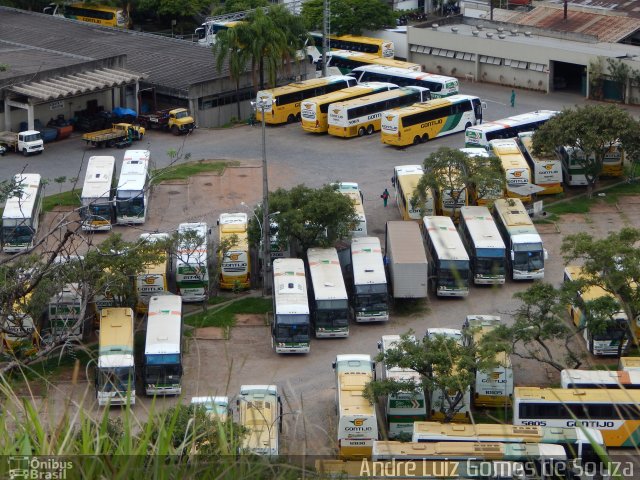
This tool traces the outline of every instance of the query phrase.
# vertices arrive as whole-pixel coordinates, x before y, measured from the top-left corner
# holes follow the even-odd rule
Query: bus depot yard
[[[264,325],[238,325],[231,328],[228,340],[207,340],[196,336],[184,339],[182,398],[159,397],[154,401],[161,408],[198,396],[236,396],[245,385],[276,385],[283,404],[283,413],[271,420],[283,422],[283,434],[279,443],[279,454],[336,454],[339,423],[336,413],[337,375],[331,367],[337,355],[350,354],[376,355],[378,342],[385,335],[402,334],[412,328],[420,339],[428,328],[460,328],[469,314],[499,315],[507,323],[516,303],[511,296],[528,285],[507,280],[503,286],[492,288],[471,285],[468,298],[442,299],[430,294],[429,300],[408,308],[398,301],[391,313],[389,321],[372,324],[351,324],[347,339],[312,339],[310,353],[292,358],[273,353],[269,328]],[[377,139],[371,137],[355,140],[354,148],[328,138],[309,139],[296,124],[268,130],[270,190],[306,182],[314,186],[337,180],[358,182],[363,192],[369,235],[379,236],[383,246],[386,221],[401,219],[388,182],[395,165],[421,164],[428,151],[444,144],[462,148],[464,141],[459,134],[423,145],[414,153],[381,148]],[[260,202],[261,171],[256,162],[244,160],[240,165],[227,168],[222,175],[206,173],[158,184],[152,189],[147,220],[142,227],[115,226],[113,230],[131,241],[144,232],[172,232],[185,222],[204,222],[215,231],[219,214],[243,211],[242,201],[251,206]],[[640,214],[636,197],[608,194],[589,203],[589,212],[569,213],[559,204],[556,222],[536,225],[550,258],[545,267],[545,280],[558,285],[562,280],[564,267],[560,259],[560,243],[567,234],[586,231],[599,238],[624,226],[640,226]],[[247,126],[222,132],[197,132],[186,145],[203,158],[211,158],[204,153],[213,149],[226,153],[225,158],[259,158],[259,130]],[[54,416],[72,399],[97,415],[91,378],[78,381],[52,381],[34,401],[42,413]],[[554,386],[559,381],[538,364],[513,357],[515,384],[519,386]],[[142,418],[147,415],[152,399],[140,394],[143,390],[139,388],[134,413]],[[502,409],[492,410],[483,408],[472,413],[479,422],[505,417]],[[148,133],[155,157],[161,158],[164,146],[153,133]],[[387,186],[392,194],[390,205],[385,209],[378,195]],[[600,360],[587,356],[586,364],[616,365],[616,360]],[[41,224],[49,226],[60,211],[54,211],[44,217]],[[256,151],[249,155],[244,148],[249,142],[256,143]],[[39,160],[50,154],[49,150],[29,164],[47,166]],[[121,153],[113,150],[117,163],[121,164]],[[110,415],[121,416],[119,409],[110,409]],[[302,140],[301,154],[292,154]],[[304,155],[313,149],[322,154]],[[104,234],[92,234],[98,242]],[[349,155],[350,163],[345,162],[345,152]]]

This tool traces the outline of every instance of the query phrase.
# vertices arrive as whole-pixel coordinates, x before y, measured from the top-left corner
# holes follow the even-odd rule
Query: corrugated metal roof
[[[494,10],[494,20],[521,25],[567,32],[579,33],[593,36],[602,42],[617,43],[640,29],[640,20],[626,16],[569,9],[567,19],[565,20],[562,6],[548,5],[540,5],[527,12],[514,11],[501,9]]]
[[[0,40],[20,45],[36,47],[51,52],[52,57],[57,57],[56,62],[64,62],[64,57],[71,55],[95,59],[127,54],[127,69],[144,74],[146,82],[184,91],[191,85],[228,76],[227,66],[219,73],[215,64],[215,59],[210,48],[203,47],[191,42],[128,30],[97,26],[84,22],[4,7],[0,7]],[[79,63],[75,59],[69,58],[69,64]]]

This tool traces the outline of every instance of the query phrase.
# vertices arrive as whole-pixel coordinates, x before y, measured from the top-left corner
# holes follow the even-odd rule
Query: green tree
[[[213,15],[220,15],[251,10],[257,8],[269,6],[267,0],[225,0],[227,1],[216,2],[220,4],[214,6],[213,11],[212,10]]]
[[[582,271],[586,277],[583,283],[587,286],[596,286],[600,287],[610,294],[609,304],[602,304],[600,310],[600,316],[607,317],[607,312],[613,314],[623,310],[629,322],[629,329],[634,342],[638,344],[640,333],[640,289],[637,288],[640,282],[640,229],[626,227],[617,232],[611,232],[606,238],[596,239],[586,233],[581,233],[568,236],[563,241],[561,249],[565,262],[581,261],[582,265]]]
[[[464,398],[466,391],[475,383],[475,369],[479,366],[476,362],[476,348],[467,342],[458,342],[455,338],[443,335],[430,336],[417,341],[411,331],[402,335],[400,341],[391,348],[377,355],[376,361],[384,364],[387,369],[395,367],[414,370],[420,374],[423,383],[417,384],[412,381],[400,381],[393,379],[375,380],[366,385],[364,396],[375,402],[381,397],[401,392],[416,393],[421,391],[430,392],[432,397],[440,397],[443,401],[431,405],[431,410],[443,413],[445,422],[450,422],[456,413],[464,407]],[[481,369],[494,368],[490,361],[482,361]]]
[[[536,131],[533,137],[533,155],[543,154],[552,155],[557,147],[562,146],[574,147],[572,155],[575,160],[584,170],[588,186],[588,194],[590,198],[603,170],[604,156],[618,140],[640,135],[640,126],[628,112],[614,105],[588,105],[574,109],[566,109],[553,117]]]
[[[237,102],[237,118],[241,119],[240,100],[239,92],[241,75],[246,71],[246,67],[249,59],[249,53],[244,46],[248,40],[242,38],[243,33],[247,33],[246,28],[230,28],[222,30],[216,34],[216,43],[213,44],[212,51],[215,57],[216,67],[219,73],[223,71],[226,63],[228,67],[230,77],[235,83]]]
[[[378,30],[385,27],[394,26],[396,17],[388,3],[377,0],[332,0],[330,4],[330,16],[331,34],[338,35],[361,35],[364,30]],[[323,0],[310,0],[303,3],[301,15],[308,29],[322,31],[323,19]]]

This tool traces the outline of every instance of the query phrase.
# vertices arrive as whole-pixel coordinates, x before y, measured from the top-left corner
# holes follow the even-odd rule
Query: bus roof
[[[539,237],[538,233],[525,208],[520,199],[511,198],[509,199],[498,199],[494,201],[494,207],[502,219],[504,224],[510,235],[525,234],[534,234]]]
[[[506,248],[503,240],[492,216],[488,208],[483,206],[464,206],[460,208],[461,222],[465,225],[476,248],[502,249]]]
[[[362,52],[358,52],[347,50],[332,50],[326,54],[329,58],[333,56],[365,62],[366,63],[384,65],[408,69],[412,69],[417,71],[421,71],[422,67],[421,65],[409,62],[397,60],[390,58],[381,57],[375,54],[370,54]]]
[[[123,161],[134,160],[144,160],[148,162],[150,159],[150,150],[126,150],[124,154]]]
[[[342,75],[334,75],[325,77],[311,79],[298,82],[293,82],[289,84],[271,89],[259,91],[257,95],[258,97],[262,94],[268,93],[274,97],[303,90],[314,88],[341,81],[348,81],[353,82],[353,77]]]
[[[111,363],[113,367],[114,362],[110,362],[106,359],[102,360],[104,356],[118,356],[112,360],[123,360],[128,363],[130,357],[131,364],[133,364],[133,340],[134,318],[133,311],[129,308],[103,308],[100,314],[99,351],[99,367],[111,366],[104,363]]]
[[[471,157],[480,157],[487,158],[491,156],[491,154],[484,148],[479,147],[477,148],[470,147],[468,148],[460,148],[459,150],[464,153],[468,156]]]
[[[580,293],[581,298],[585,301],[591,301],[606,296],[613,297],[613,295],[598,285],[589,285],[583,289]],[[569,280],[574,281],[581,279],[588,279],[587,275],[583,273],[582,267],[574,265],[567,265],[565,268],[565,273]],[[618,313],[625,314],[622,311]]]
[[[230,234],[237,233],[243,233],[247,231],[248,218],[247,214],[243,212],[237,213],[222,213],[219,217],[219,221],[220,233]]]
[[[558,111],[544,110],[537,110],[539,111],[530,112],[484,123],[470,127],[469,129],[486,133],[487,132],[520,125],[535,121],[548,120],[558,113]]]
[[[412,380],[417,383],[421,382],[421,377],[419,373],[412,369],[399,367],[388,367],[384,364],[384,378],[399,380]],[[398,342],[401,340],[401,336],[396,334],[391,335],[384,335],[382,336],[378,346],[380,351],[384,353],[385,352],[396,347]],[[416,342],[415,336],[411,335],[409,338]]]
[[[141,156],[138,158],[131,157],[127,159],[126,154],[121,169],[117,189],[119,191],[142,191],[146,186],[148,179],[148,170],[149,166],[148,157]],[[149,152],[147,151],[127,151],[130,152]]]
[[[529,168],[528,164],[515,139],[498,139],[489,141],[489,144],[495,154],[500,160],[505,171],[509,169],[527,169]]]
[[[273,261],[273,285],[275,309],[274,315],[285,314],[309,314],[308,299],[303,260],[295,258],[278,258]]]
[[[427,80],[441,83],[454,82],[458,83],[458,80],[454,77],[450,77],[426,72],[422,72],[400,67],[396,67],[387,65],[371,64],[373,65],[365,65],[354,68],[351,72],[356,72],[365,71],[369,72],[384,73],[390,75],[412,78],[418,80]]]
[[[565,369],[561,371],[561,386],[564,388],[580,388],[580,384],[593,385],[612,386],[616,387],[635,386],[640,386],[640,372],[630,371],[587,370],[573,369]]]
[[[176,250],[177,258],[177,262],[192,264],[206,264],[207,258],[207,236],[208,228],[206,223],[183,223],[178,225],[178,234],[184,234],[193,231],[202,239],[202,243],[200,245],[196,245],[192,242],[186,242],[179,244]]]
[[[543,403],[547,402],[554,403],[587,403],[594,402],[607,404],[626,403],[636,405],[640,405],[640,390],[634,389],[575,389],[553,388],[531,387],[514,387],[514,400],[534,400]]]
[[[277,396],[277,385],[242,385],[240,388],[240,396],[263,396],[268,395]]]
[[[640,371],[640,357],[620,357],[620,368],[625,371]]]
[[[405,87],[401,87],[396,89],[384,91],[361,97],[344,101],[332,102],[332,109],[347,109],[368,103],[399,97],[406,96],[416,92],[416,91],[421,92],[429,91],[428,88],[416,86],[409,86]],[[366,85],[362,83],[358,85]]]
[[[259,386],[241,386],[240,397],[245,400],[239,402],[239,413],[242,426],[249,430],[242,443],[243,448],[259,450],[277,448],[278,427],[273,425],[276,423],[279,413],[277,405],[277,387],[274,385],[263,385]]]
[[[409,106],[399,108],[392,111],[396,116],[402,117],[416,113],[441,107],[465,101],[476,99],[480,100],[476,96],[457,94],[442,98],[433,99],[423,102],[419,102]]]
[[[181,350],[182,326],[182,297],[177,295],[167,295],[152,296],[149,301],[146,331],[145,355],[164,354],[179,354]]]
[[[439,260],[464,260],[469,261],[469,257],[451,218],[447,216],[424,216],[423,220],[426,231],[437,254]]]
[[[423,167],[420,165],[403,165],[401,166],[395,166],[394,169],[395,176],[399,177],[405,175],[418,175],[422,176],[424,173]]]
[[[351,247],[351,255],[354,285],[377,284],[386,284],[386,277],[380,241],[377,237],[353,237]]]
[[[87,168],[81,197],[86,199],[99,198],[110,198],[113,179],[115,172],[115,158],[112,156],[91,156],[87,164]]]
[[[375,413],[375,407],[362,395],[365,385],[373,379],[373,364],[369,355],[338,355],[336,359],[336,372],[338,384],[340,415],[371,415]]]
[[[13,177],[17,187],[20,186],[20,192],[8,198],[7,197],[2,216],[3,219],[22,219],[31,217],[37,200],[38,194],[41,184],[41,178],[40,174],[18,174]]]
[[[317,105],[332,104],[353,97],[353,96],[376,92],[385,89],[387,90],[397,88],[399,87],[395,84],[383,82],[365,82],[357,85],[314,97],[309,98],[304,100],[305,103],[313,103]],[[306,108],[312,108],[311,106]]]
[[[307,251],[307,256],[310,274],[312,282],[314,295],[316,300],[346,300],[348,297],[337,252],[335,248],[309,248]]]
[[[533,147],[532,146],[533,142],[532,139],[534,132],[530,131],[528,132],[524,132],[518,133],[518,139],[521,145],[523,151],[533,163],[547,163],[550,161],[559,161],[559,159],[555,156],[532,155],[532,151]]]

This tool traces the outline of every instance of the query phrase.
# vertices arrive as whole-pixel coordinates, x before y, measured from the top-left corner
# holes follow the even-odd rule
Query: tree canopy
[[[385,27],[395,26],[395,16],[388,3],[377,0],[330,0],[330,15],[331,35],[361,35],[364,30],[378,30]],[[303,3],[301,14],[308,29],[322,31],[323,21],[323,0],[310,0]]]

